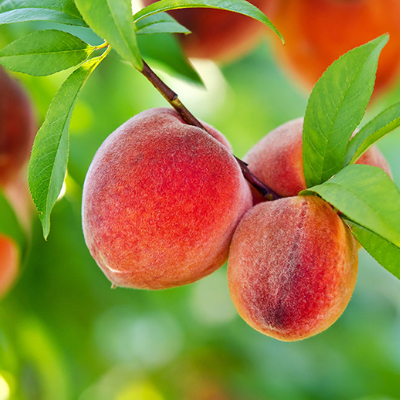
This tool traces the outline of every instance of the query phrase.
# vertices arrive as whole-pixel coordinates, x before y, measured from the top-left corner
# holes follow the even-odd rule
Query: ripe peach
[[[356,164],[360,164],[373,166],[378,167],[382,169],[392,178],[393,178],[392,173],[390,169],[390,167],[387,161],[384,157],[383,155],[375,145],[372,145],[356,162]]]
[[[227,148],[201,129],[185,124],[175,110],[162,108],[147,110],[132,118],[110,135],[99,149],[93,160],[86,177],[83,193],[83,228],[86,242],[92,255],[109,280],[119,286],[152,289],[162,289],[190,283],[211,273],[226,261],[233,232],[244,212],[251,207],[251,192],[236,161]]]
[[[9,238],[3,235],[0,235],[0,298],[8,291],[14,282],[16,278],[18,273],[19,257],[19,252],[17,247],[13,241]]]
[[[6,73],[4,69],[0,66],[0,186],[10,202],[15,208],[17,215],[25,229],[29,232],[29,225],[32,207],[26,176],[22,168],[28,160],[36,130],[33,112],[30,101],[20,85]],[[0,298],[11,286],[18,274],[20,258],[19,249],[12,239],[0,234]]]
[[[299,118],[288,122],[278,127],[272,131],[262,139],[245,155],[244,160],[248,164],[250,171],[268,186],[280,195],[284,197],[295,196],[302,190],[306,189],[303,167],[302,140],[303,118]],[[359,159],[356,164],[365,164],[380,167],[391,176],[390,168],[385,159],[376,146],[372,146]]]
[[[307,338],[326,329],[339,318],[349,301],[356,282],[358,258],[356,241],[349,230],[328,203],[315,196],[298,196],[260,204],[252,208],[242,219],[233,237],[228,263],[228,276],[230,292],[234,303],[239,313],[248,324],[260,332],[280,340],[291,341]]]
[[[28,160],[36,131],[34,116],[31,104],[26,94],[18,83],[7,74],[4,69],[0,67],[0,184],[4,184],[12,180],[22,167]]]
[[[273,22],[286,40],[285,47],[276,41],[275,50],[279,59],[295,76],[297,82],[302,82],[307,88],[311,89],[329,65],[343,54],[355,47],[363,44],[387,32],[391,35],[389,42],[382,52],[379,63],[375,88],[379,91],[391,85],[398,77],[400,70],[400,2],[395,0],[280,0]]]
[[[261,23],[249,17],[228,11],[212,9],[182,9],[169,12],[176,20],[190,30],[192,33],[188,35],[178,35],[181,41],[186,53],[190,57],[212,59],[218,61],[222,61],[226,62],[231,61],[241,56],[250,51],[268,29]],[[274,12],[276,0],[251,0],[250,2],[261,10],[271,19]],[[144,0],[144,5],[148,5],[155,2],[155,0]]]

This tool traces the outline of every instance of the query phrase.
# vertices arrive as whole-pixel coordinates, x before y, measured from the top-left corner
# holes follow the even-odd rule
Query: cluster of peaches
[[[291,121],[270,133],[244,156],[250,171],[275,192],[274,200],[262,197],[246,180],[226,138],[211,126],[204,124],[205,129],[187,124],[176,111],[169,109],[152,109],[139,114],[117,129],[100,147],[87,174],[83,192],[83,227],[86,242],[93,257],[114,285],[144,289],[164,289],[191,283],[208,275],[228,261],[228,279],[232,298],[241,316],[253,327],[263,333],[282,340],[298,340],[317,334],[332,324],[343,312],[355,287],[358,259],[358,244],[336,209],[315,195],[301,195],[306,188],[302,155],[302,119]],[[399,70],[400,46],[400,1],[394,0],[253,0],[254,4],[267,14],[286,39],[287,46],[277,51],[291,68],[301,71],[301,78],[311,87],[330,63],[346,51],[387,31],[391,33],[391,42],[383,51],[376,84],[378,90],[392,82]],[[21,89],[1,69],[0,74],[0,187],[23,220],[25,195],[18,194],[18,182],[31,148],[35,129],[31,108]],[[262,25],[243,16],[218,10],[188,10],[174,11],[173,16],[194,33],[182,39],[187,56],[225,60],[233,59],[263,34]],[[6,236],[0,234],[0,295],[8,288],[17,272],[20,256],[18,246]],[[389,166],[374,145],[357,162],[382,168],[390,175]]]
[[[27,183],[25,166],[28,160],[36,131],[36,125],[33,110],[28,97],[17,81],[11,77],[0,67],[0,190],[14,209],[21,225],[28,231],[30,215],[32,211],[32,207]],[[10,237],[0,234],[0,297],[7,292],[17,278],[21,255],[19,247]],[[6,210],[0,209],[2,219]]]
[[[211,126],[204,124],[205,130],[185,123],[178,113],[171,109],[159,108],[142,112],[125,123],[107,138],[95,155],[86,177],[83,194],[83,226],[86,243],[92,255],[113,285],[144,289],[164,289],[190,283],[208,275],[228,261],[228,277],[231,296],[241,316],[254,328],[265,334],[286,341],[302,339],[320,332],[332,324],[343,312],[355,286],[358,263],[358,243],[333,207],[317,196],[298,196],[299,192],[306,189],[302,158],[302,119],[291,121],[274,130],[251,149],[245,157],[251,171],[281,198],[266,202],[246,181],[225,137]],[[376,147],[371,147],[358,162],[378,166],[390,173],[387,163]]]

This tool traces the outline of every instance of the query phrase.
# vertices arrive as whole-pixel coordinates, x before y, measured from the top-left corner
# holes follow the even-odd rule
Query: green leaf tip
[[[361,121],[373,91],[380,52],[388,41],[388,35],[386,34],[354,49],[343,55],[330,66],[315,85],[310,95],[305,115],[303,134],[303,166],[307,187],[311,187],[322,183],[338,172],[343,166],[346,150],[351,136]]]
[[[41,76],[50,75],[77,66],[86,60],[96,48],[91,46],[77,37],[67,32],[52,29],[33,32],[11,43],[0,50],[0,63],[10,70],[36,76]]]

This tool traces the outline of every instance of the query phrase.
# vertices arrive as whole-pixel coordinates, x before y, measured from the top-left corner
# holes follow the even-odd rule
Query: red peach
[[[185,124],[175,110],[161,108],[145,111],[129,120],[108,137],[96,153],[86,177],[83,193],[83,228],[86,242],[92,255],[108,278],[116,285],[135,288],[162,289],[190,283],[211,273],[226,261],[231,238],[240,218],[251,206],[251,192],[235,159],[225,147],[202,129]]]
[[[394,0],[279,0],[277,8],[274,23],[287,42],[285,46],[275,41],[278,58],[289,71],[294,73],[297,82],[301,82],[311,89],[329,65],[348,51],[388,32],[390,36],[389,42],[382,52],[378,66],[375,89],[379,91],[391,86],[400,74],[400,1]]]
[[[19,252],[17,247],[13,241],[9,238],[3,235],[0,235],[0,298],[8,291],[14,282],[18,274],[19,256]]]
[[[326,329],[339,318],[349,301],[356,282],[358,258],[356,241],[349,230],[328,203],[315,196],[298,196],[260,204],[252,208],[242,219],[233,237],[228,263],[228,276],[230,292],[234,303],[240,315],[251,326],[262,333],[283,341],[292,341],[307,338]]]
[[[268,186],[281,196],[285,197],[296,196],[301,190],[305,190],[306,186],[303,168],[302,139],[303,123],[303,118],[299,118],[288,122],[278,127],[272,131],[251,148],[249,152],[245,155],[244,160],[248,164],[250,171]],[[385,159],[376,146],[371,146],[356,163],[359,164],[365,164],[380,167],[392,177],[390,169]]]
[[[29,157],[33,142],[36,130],[32,107],[30,102],[26,94],[18,83],[7,74],[4,69],[0,67],[0,183],[3,185],[13,179],[27,161]]]
[[[387,161],[383,155],[375,145],[372,145],[356,162],[356,164],[360,164],[373,166],[378,167],[382,169],[393,179],[393,176],[389,165]]]
[[[35,133],[35,122],[30,101],[21,86],[0,67],[0,184],[2,190],[14,208],[21,223],[28,233],[32,206],[25,172],[22,168],[27,161],[30,153]],[[18,274],[20,258],[18,247],[13,240],[0,234],[0,298],[11,287]]]
[[[220,9],[185,9],[170,11],[170,14],[180,23],[190,30],[192,33],[188,35],[180,35],[179,37],[186,53],[189,57],[210,59],[227,62],[236,59],[250,51],[268,29],[261,23],[249,17],[237,13],[221,10]],[[276,0],[251,0],[250,2],[261,10],[271,19],[274,12]],[[146,6],[156,1],[153,0],[143,0]]]

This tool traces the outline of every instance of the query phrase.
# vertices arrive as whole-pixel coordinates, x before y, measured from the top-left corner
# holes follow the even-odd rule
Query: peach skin
[[[92,255],[111,282],[118,286],[148,289],[163,289],[193,282],[211,273],[226,261],[232,236],[241,217],[252,205],[250,189],[236,161],[226,147],[200,128],[185,124],[177,112],[171,109],[161,108],[145,111],[129,120],[108,137],[96,154],[88,171],[84,185],[82,214],[85,240]]]
[[[0,235],[0,299],[8,291],[14,282],[18,274],[19,258],[19,252],[17,247],[13,241],[9,238],[3,235]]]
[[[339,318],[349,301],[355,285],[358,266],[358,257],[356,241],[348,229],[329,204],[315,196],[298,196],[259,204],[246,213],[235,232],[228,261],[228,278],[231,297],[241,317],[251,326],[262,333],[283,341],[293,341],[306,338],[325,330]]]
[[[36,130],[35,121],[31,104],[26,94],[16,80],[10,77],[1,66],[0,68],[0,184],[3,185],[12,180],[29,158]]]

